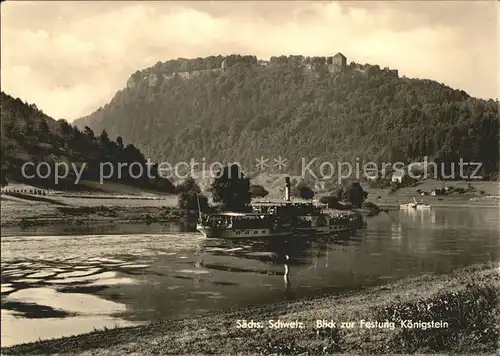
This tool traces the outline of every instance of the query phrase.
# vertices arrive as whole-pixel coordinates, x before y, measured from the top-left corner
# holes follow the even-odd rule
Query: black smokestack
[[[290,179],[289,177],[285,177],[285,199],[286,201],[290,201],[290,187],[291,189]]]

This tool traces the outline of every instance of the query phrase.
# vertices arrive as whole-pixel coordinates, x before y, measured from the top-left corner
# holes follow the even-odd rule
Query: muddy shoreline
[[[134,223],[156,223],[179,222],[185,220],[185,215],[176,205],[176,198],[163,199],[119,198],[100,196],[89,198],[61,196],[46,198],[42,200],[31,200],[29,196],[23,199],[2,194],[1,207],[1,228],[18,227],[22,228],[34,226],[59,225],[70,225],[97,224],[102,225]]]
[[[151,354],[221,354],[283,354],[287,355],[345,353],[431,353],[442,352],[472,354],[497,352],[500,329],[499,294],[500,282],[498,262],[462,268],[449,275],[434,276],[430,275],[405,279],[380,287],[371,288],[341,296],[330,296],[275,304],[224,313],[216,313],[199,318],[156,323],[137,327],[97,331],[87,334],[20,345],[2,349],[2,354],[9,355],[32,354],[75,354],[86,355]],[[448,327],[426,329],[401,327],[404,320],[448,323]],[[361,320],[372,321],[395,321],[395,329],[360,327]],[[304,328],[269,328],[269,320],[286,322],[297,321],[303,323]],[[265,328],[237,328],[238,320],[262,322]],[[316,328],[316,321],[324,320],[337,322],[337,326],[333,328]],[[340,327],[342,322],[353,322],[356,327],[344,328]]]

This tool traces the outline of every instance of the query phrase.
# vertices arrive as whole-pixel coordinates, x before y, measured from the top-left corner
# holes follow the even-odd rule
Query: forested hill
[[[112,137],[120,136],[138,146],[147,156],[159,161],[177,162],[183,160],[206,158],[207,162],[218,160],[239,161],[253,166],[256,157],[286,157],[292,167],[299,168],[301,157],[324,160],[364,158],[378,161],[417,160],[425,156],[438,161],[452,162],[461,157],[466,161],[482,161],[487,173],[498,172],[498,102],[473,98],[463,91],[456,90],[431,80],[402,78],[395,71],[370,65],[349,64],[339,69],[325,63],[325,57],[305,58],[298,56],[272,58],[270,62],[257,61],[255,57],[230,56],[222,64],[223,56],[189,60],[181,59],[158,63],[153,67],[134,73],[123,90],[119,91],[110,103],[88,116],[74,122],[81,127],[88,125],[96,131],[106,129]]]
[[[97,135],[88,127],[81,130],[64,120],[57,121],[51,118],[38,109],[35,104],[28,104],[19,99],[15,99],[2,91],[0,95],[2,128],[1,135],[1,168],[2,186],[11,181],[20,182],[59,189],[77,189],[84,188],[76,184],[74,170],[70,169],[67,178],[59,180],[56,185],[54,171],[55,165],[65,163],[72,165],[82,172],[81,180],[100,180],[99,171],[100,163],[108,162],[116,167],[119,162],[126,163],[137,162],[145,167],[145,157],[133,144],[124,145],[121,137],[114,141],[110,140],[105,131]],[[168,180],[160,178],[152,166],[152,174],[149,178],[145,169],[143,175],[139,175],[139,168],[135,171],[122,170],[121,180],[118,176],[118,168],[111,176],[109,171],[103,171],[110,179],[135,186],[153,188],[169,192],[173,190],[173,186]],[[28,166],[25,172],[30,178],[23,176],[21,168],[25,162],[32,162],[33,166]],[[39,175],[33,167],[40,164]],[[65,173],[61,165],[60,176]],[[129,172],[136,178],[131,178]]]

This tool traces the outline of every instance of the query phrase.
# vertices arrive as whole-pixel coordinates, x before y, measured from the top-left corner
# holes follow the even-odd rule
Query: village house
[[[327,68],[329,72],[334,74],[343,71],[346,67],[347,60],[345,56],[341,53],[340,52],[335,55],[335,56],[331,57],[327,57],[326,62]]]
[[[391,181],[391,182],[398,183],[402,183],[406,175],[406,172],[404,171],[396,171],[392,174]]]
[[[127,88],[131,88],[135,87],[135,80],[134,82],[133,78],[129,78],[127,81],[126,86]]]

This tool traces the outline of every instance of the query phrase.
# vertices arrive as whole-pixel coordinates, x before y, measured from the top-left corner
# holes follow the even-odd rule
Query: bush
[[[205,213],[208,209],[208,198],[205,196],[198,193],[194,191],[190,191],[184,192],[184,191],[179,194],[178,201],[178,205],[181,210],[188,211],[198,211],[198,209]]]
[[[385,308],[378,313],[376,320],[388,320],[393,321],[399,326],[401,321],[409,320],[418,321],[440,321],[447,322],[449,327],[434,329],[430,328],[426,330],[419,328],[398,328],[396,334],[389,342],[389,346],[392,352],[396,353],[439,352],[465,353],[470,354],[474,353],[495,352],[499,338],[496,318],[499,312],[498,292],[494,286],[482,284],[468,285],[466,289],[456,292],[445,292],[431,299],[424,300],[422,299],[407,303],[397,303]]]

